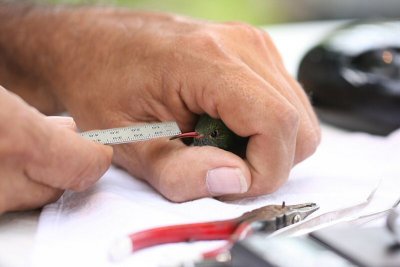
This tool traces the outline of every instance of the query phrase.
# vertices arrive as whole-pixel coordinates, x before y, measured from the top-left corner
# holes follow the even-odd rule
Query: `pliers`
[[[298,222],[304,219],[320,207],[314,203],[306,203],[294,205],[285,205],[284,201],[281,205],[268,205],[245,213],[239,217],[232,219],[199,223],[176,225],[155,228],[142,231],[131,234],[124,247],[129,249],[124,254],[134,252],[146,248],[162,244],[182,242],[189,242],[205,240],[228,240],[228,244],[221,248],[203,254],[203,259],[209,259],[214,258],[221,253],[228,250],[234,242],[242,239],[253,232],[258,232],[271,233],[276,230]]]

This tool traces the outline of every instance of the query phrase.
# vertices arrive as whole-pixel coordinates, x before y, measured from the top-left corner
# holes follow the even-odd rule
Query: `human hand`
[[[59,28],[56,36],[60,65],[68,67],[59,71],[58,81],[64,81],[62,88],[55,93],[76,120],[80,128],[86,129],[117,127],[142,122],[176,120],[183,131],[193,130],[198,114],[207,113],[213,117],[222,119],[227,126],[237,134],[249,138],[245,161],[231,153],[212,147],[189,147],[178,141],[160,140],[134,144],[115,146],[114,161],[135,176],[148,182],[168,199],[179,202],[207,196],[244,197],[271,193],[286,181],[292,167],[312,154],[320,142],[320,132],[317,119],[304,92],[297,82],[287,73],[279,54],[268,34],[263,31],[241,23],[217,24],[174,16],[136,13],[129,11],[89,8],[70,12],[66,15],[68,23]],[[61,47],[73,47],[74,54],[64,51]]]
[[[17,97],[0,86],[0,118],[1,122],[0,127],[0,214],[7,211],[30,209],[40,207],[59,198],[65,189],[84,190],[100,178],[110,165],[112,154],[111,148],[88,141],[78,136],[75,131],[75,124],[71,117],[47,117],[41,114]]]

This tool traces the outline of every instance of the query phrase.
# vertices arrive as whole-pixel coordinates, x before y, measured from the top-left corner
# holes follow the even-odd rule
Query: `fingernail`
[[[62,127],[66,127],[68,128],[75,129],[76,127],[76,125],[73,118],[72,117],[56,116],[48,116],[47,119],[51,121],[51,122],[56,124]]]
[[[221,167],[219,168],[212,169],[207,172],[206,180],[206,184],[209,192],[212,196],[220,196],[228,194],[232,194],[243,193],[247,191],[248,187],[247,182],[245,177],[239,168],[225,167]]]

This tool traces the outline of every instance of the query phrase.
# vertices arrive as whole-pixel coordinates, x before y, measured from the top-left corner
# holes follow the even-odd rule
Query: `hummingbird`
[[[200,117],[195,127],[195,131],[191,132],[183,133],[170,138],[171,140],[178,139],[193,138],[191,145],[196,146],[212,146],[220,148],[233,153],[243,158],[244,158],[248,141],[248,137],[242,137],[237,135],[232,131],[224,124],[222,120],[213,118],[206,114],[200,115]]]

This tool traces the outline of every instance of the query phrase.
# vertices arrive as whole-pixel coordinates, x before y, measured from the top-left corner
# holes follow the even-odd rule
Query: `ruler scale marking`
[[[164,137],[171,137],[176,135],[181,134],[181,132],[176,122],[160,122],[158,123],[154,123],[135,125],[125,127],[108,129],[100,130],[94,130],[81,133],[81,136],[93,141],[103,144],[111,145],[143,141]]]

